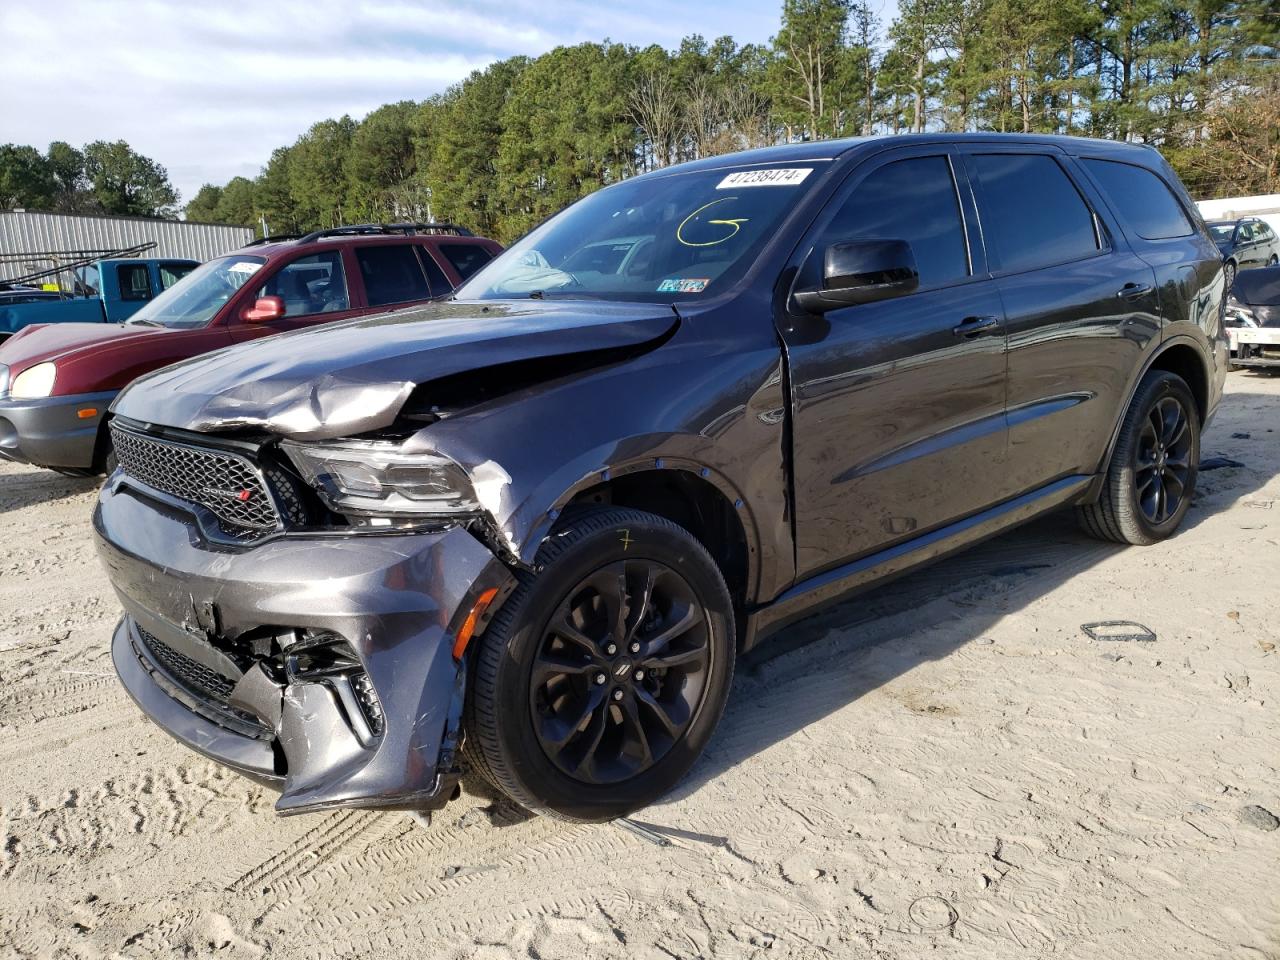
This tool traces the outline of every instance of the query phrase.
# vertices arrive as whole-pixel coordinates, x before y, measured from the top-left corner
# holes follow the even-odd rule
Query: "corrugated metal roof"
[[[0,254],[23,254],[55,251],[120,249],[154,241],[157,247],[142,256],[186,258],[204,261],[242,246],[253,238],[253,229],[247,227],[142,218],[60,214],[26,211],[1,211],[0,216]],[[0,279],[15,277],[51,266],[49,260],[33,260],[25,262],[0,264]]]

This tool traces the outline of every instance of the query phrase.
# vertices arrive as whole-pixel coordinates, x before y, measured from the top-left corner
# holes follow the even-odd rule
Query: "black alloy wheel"
[[[1197,403],[1186,382],[1173,372],[1152,369],[1142,378],[1122,421],[1096,502],[1081,505],[1076,512],[1084,530],[1096,538],[1134,545],[1150,545],[1165,539],[1176,531],[1190,507],[1195,488],[1200,452],[1200,415]]]
[[[537,737],[544,752],[564,773],[586,784],[608,784],[628,779],[649,770],[684,735],[702,703],[712,654],[707,616],[685,578],[667,566],[647,559],[621,560],[598,569],[572,588],[551,618],[530,671],[530,704]]]
[[[1192,442],[1189,414],[1177,397],[1170,395],[1162,398],[1153,406],[1141,430],[1135,449],[1133,481],[1137,502],[1147,520],[1154,525],[1162,524],[1177,512],[1188,489],[1188,478],[1192,469],[1190,461]]]
[[[608,506],[575,506],[567,510],[540,548],[533,569],[517,572],[517,586],[472,646],[463,753],[471,770],[514,801],[535,812],[569,820],[597,822],[625,816],[661,798],[687,773],[708,743],[723,712],[732,680],[737,640],[732,601],[721,569],[691,531],[665,518],[634,509]]]

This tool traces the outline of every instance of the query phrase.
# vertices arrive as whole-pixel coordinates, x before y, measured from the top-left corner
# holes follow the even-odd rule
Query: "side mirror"
[[[908,241],[892,239],[869,239],[834,243],[827,248],[824,255],[822,284],[818,289],[798,290],[793,296],[804,309],[818,313],[850,305],[868,303],[905,295],[915,291],[919,284],[919,276],[914,256]]]
[[[253,305],[242,311],[241,318],[245,323],[267,323],[284,317],[286,312],[284,300],[278,296],[266,296],[257,298]]]

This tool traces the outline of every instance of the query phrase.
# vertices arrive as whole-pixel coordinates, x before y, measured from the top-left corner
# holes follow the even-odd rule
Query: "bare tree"
[[[658,168],[671,163],[675,157],[677,144],[682,137],[686,121],[681,106],[681,95],[670,73],[649,71],[637,80],[628,97],[629,114],[650,145],[646,168]]]

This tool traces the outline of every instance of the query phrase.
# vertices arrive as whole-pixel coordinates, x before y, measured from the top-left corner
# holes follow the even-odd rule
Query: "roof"
[[[1017,143],[1053,146],[1072,154],[1084,152],[1125,156],[1132,160],[1159,157],[1154,149],[1144,145],[1091,138],[1055,135],[1010,133],[915,133],[809,141],[760,148],[703,158],[653,171],[643,176],[659,176],[675,172],[689,172],[748,165],[834,161],[852,153],[920,144],[938,144],[955,143],[995,145]]]

